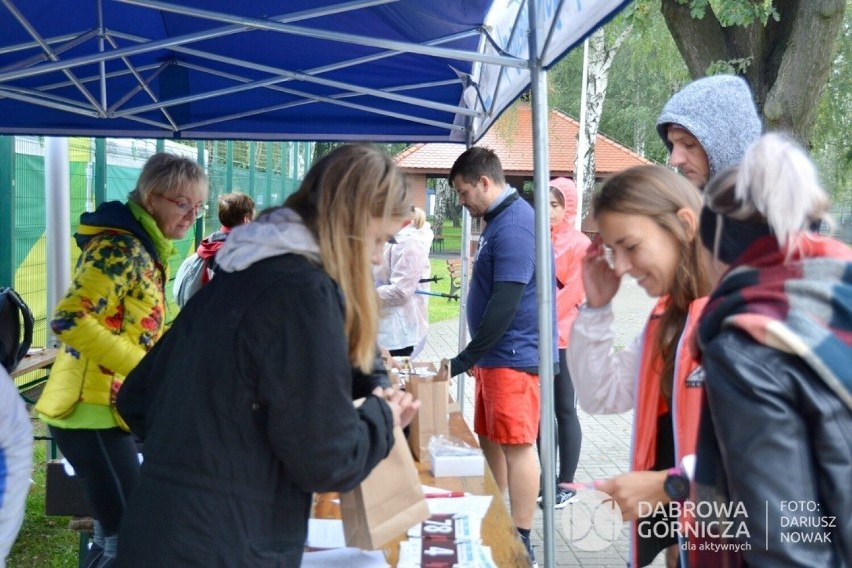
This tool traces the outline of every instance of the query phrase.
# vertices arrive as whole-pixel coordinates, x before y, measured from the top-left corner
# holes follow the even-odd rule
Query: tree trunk
[[[436,178],[434,217],[432,227],[433,231],[435,235],[442,235],[444,219],[446,208],[446,203],[448,195],[451,190],[447,178]]]
[[[661,10],[669,30],[693,78],[705,76],[712,65],[727,62],[748,80],[765,124],[765,130],[785,130],[804,143],[809,143],[816,120],[817,106],[831,69],[834,51],[833,46],[841,26],[846,5],[845,0],[779,0],[773,3],[779,15],[778,22],[770,17],[766,25],[756,22],[743,26],[722,26],[709,4],[702,19],[694,19],[690,13],[690,2],[682,4],[677,0],[661,0]]]
[[[587,210],[595,186],[596,170],[595,142],[599,127],[607,90],[609,71],[616,53],[630,33],[632,25],[623,30],[611,46],[607,49],[604,27],[598,28],[589,38],[588,67],[587,71],[585,132],[578,132],[578,136],[585,136],[585,156],[575,156],[574,171],[577,172],[583,159],[583,185],[582,192],[583,198],[579,213],[582,217]]]

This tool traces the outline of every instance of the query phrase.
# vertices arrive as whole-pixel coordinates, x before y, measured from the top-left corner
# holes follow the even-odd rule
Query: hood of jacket
[[[219,268],[227,272],[241,271],[264,259],[289,253],[301,255],[316,264],[322,265],[319,247],[314,236],[294,210],[287,208],[280,208],[263,215],[251,223],[234,227],[229,234],[227,239],[216,255],[216,260]]]
[[[562,220],[557,226],[551,228],[554,230],[564,224],[574,227],[578,210],[578,201],[576,185],[574,181],[569,178],[562,177],[553,179],[549,182],[549,186],[556,188],[562,193],[564,202],[565,214]]]
[[[657,131],[670,153],[673,148],[667,137],[668,124],[676,124],[686,129],[699,141],[708,157],[710,177],[740,162],[746,150],[761,135],[762,125],[749,86],[743,78],[735,75],[717,75],[695,80],[670,98],[656,122]]]
[[[212,258],[224,244],[229,234],[231,229],[223,227],[220,230],[213,233],[209,236],[201,241],[195,253],[201,258],[206,260]]]
[[[169,256],[160,254],[160,250],[167,251],[165,245],[167,240],[162,234],[155,236],[160,240],[165,241],[158,247],[157,242],[149,233],[131,209],[131,204],[118,201],[111,201],[100,204],[95,211],[81,214],[78,230],[74,235],[77,245],[82,249],[92,238],[106,231],[117,230],[128,232],[140,240],[145,248],[159,264],[165,264]],[[142,214],[147,215],[138,205],[137,208]],[[168,245],[173,246],[169,240]]]

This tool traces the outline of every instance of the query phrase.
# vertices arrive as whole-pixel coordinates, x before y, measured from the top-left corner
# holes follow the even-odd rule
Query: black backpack
[[[0,287],[0,362],[10,374],[26,355],[31,344],[34,324],[34,320],[30,309],[18,294],[12,288]]]

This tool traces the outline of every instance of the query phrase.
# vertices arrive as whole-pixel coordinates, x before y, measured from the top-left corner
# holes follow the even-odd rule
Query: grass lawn
[[[459,301],[435,296],[429,296],[429,322],[434,323],[458,317],[459,313]],[[433,258],[430,260],[432,275],[441,278],[437,283],[432,283],[430,291],[434,293],[448,293],[450,288],[447,264],[445,259],[439,259]]]
[[[25,517],[22,528],[7,560],[7,568],[31,568],[35,567],[72,568],[77,566],[78,533],[67,528],[71,517],[47,517],[44,513],[45,504],[46,442],[37,439],[35,446],[33,465],[33,483],[27,498]],[[34,419],[33,428],[41,434],[46,427],[39,421]]]
[[[454,227],[449,220],[445,220],[443,228],[444,246],[444,253],[459,252],[461,249],[461,227]]]
[[[450,288],[449,272],[447,268],[446,257],[460,255],[461,243],[461,227],[452,227],[451,223],[445,223],[443,235],[444,239],[444,248],[440,258],[433,253],[430,260],[432,275],[441,278],[437,283],[432,283],[430,291],[434,293],[448,293]],[[429,322],[434,323],[458,317],[459,313],[459,301],[435,296],[429,296]]]

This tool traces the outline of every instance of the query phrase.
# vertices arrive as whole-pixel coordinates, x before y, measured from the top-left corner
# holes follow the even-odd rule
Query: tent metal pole
[[[443,58],[497,65],[507,67],[523,68],[526,64],[523,60],[513,56],[497,55],[431,46],[421,44],[332,31],[319,28],[302,27],[282,22],[282,18],[291,21],[297,19],[292,17],[268,19],[246,17],[196,8],[155,0],[118,0],[119,2],[231,24],[242,29],[255,29],[279,32],[283,33],[380,48]],[[299,16],[300,20],[307,19]]]
[[[555,472],[554,399],[553,391],[554,375],[554,286],[552,246],[550,236],[549,202],[548,109],[547,86],[547,74],[540,62],[541,44],[545,37],[545,31],[541,29],[544,13],[540,19],[538,12],[538,2],[531,0],[527,2],[529,21],[529,41],[531,90],[532,94],[535,222],[536,246],[536,285],[538,305],[539,345],[539,376],[541,388],[541,419],[540,424],[543,508],[544,518],[543,529],[544,566],[548,568],[555,566],[554,526]]]
[[[46,317],[49,322],[52,318],[58,301],[65,294],[70,282],[70,231],[70,177],[68,139],[63,137],[47,137],[45,143],[45,200],[47,259],[47,298]],[[47,347],[58,347],[58,342],[48,327]]]
[[[462,207],[461,255],[461,271],[459,297],[458,346],[458,353],[466,347],[468,340],[466,312],[469,285],[471,246],[471,217],[467,209]],[[457,400],[459,404],[459,411],[464,417],[465,387],[467,372],[462,372],[457,379]],[[471,122],[471,118],[467,116],[466,125],[466,148],[470,148],[473,144]]]

